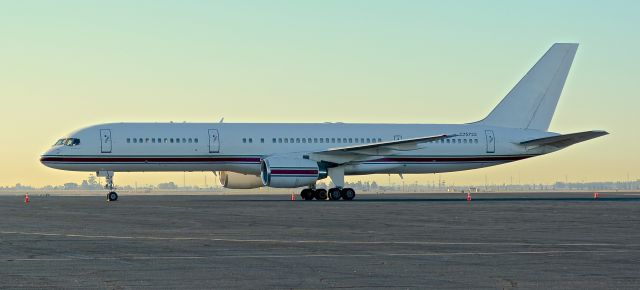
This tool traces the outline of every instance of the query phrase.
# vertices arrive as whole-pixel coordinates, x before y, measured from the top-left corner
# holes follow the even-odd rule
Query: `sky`
[[[19,183],[37,186],[84,180],[89,173],[57,171],[39,164],[39,157],[57,138],[76,129],[96,123],[128,121],[156,122],[167,121],[216,122],[224,117],[226,122],[325,122],[388,123],[467,123],[483,118],[554,42],[576,42],[580,45],[550,129],[561,134],[602,128],[612,134],[555,153],[496,167],[441,175],[449,184],[522,183],[640,179],[640,155],[637,150],[640,139],[638,125],[640,45],[640,1],[184,1],[0,1],[0,130],[0,187]],[[116,184],[151,184],[168,181],[182,183],[183,173],[118,173]],[[186,184],[204,185],[205,174],[211,186],[212,173],[187,173]],[[405,182],[433,182],[439,175],[405,175]],[[358,179],[389,183],[387,174]]]

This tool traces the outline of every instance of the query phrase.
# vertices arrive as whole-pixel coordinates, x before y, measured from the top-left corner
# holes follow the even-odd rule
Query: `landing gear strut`
[[[106,183],[105,188],[109,190],[109,193],[107,193],[107,201],[117,201],[118,197],[118,195],[115,191],[115,187],[113,182],[114,172],[112,171],[98,171],[96,175],[99,177],[105,177],[106,181]]]

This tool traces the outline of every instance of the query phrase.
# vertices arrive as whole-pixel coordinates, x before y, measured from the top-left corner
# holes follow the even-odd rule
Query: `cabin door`
[[[495,139],[494,132],[491,130],[485,130],[486,140],[486,152],[489,153],[495,153]]]
[[[100,130],[101,140],[101,153],[111,153],[112,151],[112,144],[111,133],[110,129],[102,129]]]
[[[217,129],[210,129],[208,130],[209,138],[209,153],[219,153],[220,147],[219,134]]]

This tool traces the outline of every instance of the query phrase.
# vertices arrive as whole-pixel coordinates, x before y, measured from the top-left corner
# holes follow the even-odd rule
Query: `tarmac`
[[[106,202],[103,196],[32,196],[27,206],[22,195],[0,195],[0,288],[91,288],[114,289],[147,288],[279,288],[351,288],[516,289],[520,288],[583,289],[640,289],[640,193],[601,193],[596,201],[591,193],[474,193],[469,203],[463,193],[358,195],[354,201],[290,201],[290,195],[135,196],[121,193],[118,202]]]

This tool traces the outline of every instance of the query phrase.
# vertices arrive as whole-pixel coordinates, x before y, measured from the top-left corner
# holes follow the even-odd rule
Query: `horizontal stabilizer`
[[[530,140],[520,143],[521,145],[528,146],[550,146],[560,148],[568,147],[568,146],[585,141],[599,137],[609,134],[608,132],[604,131],[588,131],[584,132],[574,133],[543,138]]]

